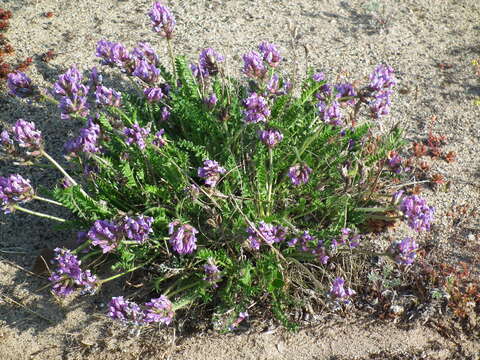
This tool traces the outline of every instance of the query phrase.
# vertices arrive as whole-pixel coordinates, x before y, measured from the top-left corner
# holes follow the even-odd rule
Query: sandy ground
[[[168,1],[177,19],[175,50],[194,59],[202,48],[209,46],[225,54],[231,72],[238,72],[242,54],[264,40],[278,44],[285,57],[284,70],[292,69],[297,59],[299,72],[305,72],[304,44],[309,48],[308,63],[332,77],[342,73],[353,79],[366,77],[377,63],[386,62],[396,69],[403,94],[396,97],[391,116],[385,122],[399,122],[411,140],[425,138],[432,116],[438,116],[432,130],[448,137],[446,149],[457,153],[457,161],[451,164],[439,161],[433,163],[434,170],[452,182],[449,191],[426,192],[429,202],[437,208],[436,223],[430,236],[438,245],[438,250],[452,262],[469,261],[480,248],[480,220],[458,221],[454,227],[446,214],[457,206],[465,204],[475,207],[480,205],[479,120],[480,109],[472,104],[474,98],[480,95],[480,88],[471,66],[471,60],[480,56],[480,2],[473,0],[350,0],[299,0],[293,1],[200,0],[196,1]],[[13,216],[0,215],[0,293],[17,302],[0,301],[0,359],[146,359],[150,358],[199,359],[479,359],[480,344],[467,338],[448,339],[435,330],[417,323],[404,327],[371,319],[323,318],[295,335],[282,330],[252,331],[238,335],[215,335],[207,332],[179,338],[172,329],[163,330],[151,329],[139,338],[104,317],[106,300],[122,291],[115,283],[94,297],[69,300],[57,305],[44,287],[48,282],[27,273],[42,249],[55,247],[70,241],[72,234],[55,231],[48,222],[20,214]],[[138,41],[150,41],[165,59],[167,46],[151,31],[146,13],[152,1],[138,0],[115,1],[111,0],[2,0],[0,6],[13,11],[14,15],[7,36],[16,50],[12,60],[33,56],[34,62],[28,73],[39,86],[47,86],[73,62],[85,70],[98,63],[93,53],[98,39],[120,41],[131,48]],[[0,94],[0,120],[11,123],[21,117],[35,121],[48,140],[46,149],[58,158],[65,139],[79,124],[60,120],[58,111],[53,107],[37,107]],[[21,173],[32,179],[34,184],[47,186],[58,179],[58,174],[22,168]],[[292,55],[288,21],[297,25],[297,57]],[[42,62],[39,56],[51,48],[59,55],[49,63]],[[19,171],[8,164],[0,162],[0,176]],[[36,205],[36,209],[55,214],[53,209]],[[51,10],[53,17],[43,16]],[[119,82],[112,75],[111,82]]]

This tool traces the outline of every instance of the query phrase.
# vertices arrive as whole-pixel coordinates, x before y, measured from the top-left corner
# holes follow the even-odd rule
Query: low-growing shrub
[[[62,226],[78,231],[78,247],[73,249],[56,248],[50,278],[55,296],[66,296],[80,288],[85,294],[97,291],[103,283],[141,269],[148,300],[141,305],[121,294],[111,298],[108,315],[112,318],[138,324],[171,322],[176,310],[188,306],[193,310],[206,309],[230,329],[235,329],[255,306],[265,306],[286,325],[293,326],[288,309],[303,305],[302,294],[309,290],[324,303],[347,306],[355,292],[341,267],[346,257],[372,253],[372,247],[361,233],[371,219],[391,221],[402,218],[416,231],[429,230],[434,211],[419,196],[388,192],[386,185],[409,170],[399,154],[405,142],[398,126],[379,133],[377,124],[390,112],[391,98],[397,81],[391,67],[378,64],[363,87],[346,82],[331,83],[324,73],[312,71],[306,79],[288,79],[278,71],[283,59],[276,46],[266,42],[243,56],[242,78],[227,77],[223,67],[224,57],[211,48],[204,49],[195,63],[189,64],[185,57],[174,56],[173,45],[175,21],[170,10],[156,2],[149,13],[155,31],[166,40],[171,60],[171,71],[164,66],[150,44],[142,42],[131,51],[119,43],[102,40],[98,42],[96,53],[103,65],[118,69],[136,85],[139,91],[125,93],[106,87],[97,68],[92,68],[87,79],[74,65],[61,75],[50,93],[36,88],[26,74],[18,72],[9,75],[7,84],[11,94],[21,97],[58,103],[62,120],[81,119],[85,125],[64,147],[69,166],[62,166],[47,153],[42,135],[34,123],[21,119],[1,132],[2,154],[18,163],[35,165],[46,159],[64,175],[60,184],[48,194],[39,194],[19,173],[0,178],[0,196],[5,214],[22,211],[61,222]],[[388,257],[402,267],[413,263],[418,246],[412,237],[393,242],[384,252],[374,254]],[[68,208],[74,215],[67,220],[27,209],[23,204],[35,199]],[[100,257],[112,275],[102,279],[95,275]]]

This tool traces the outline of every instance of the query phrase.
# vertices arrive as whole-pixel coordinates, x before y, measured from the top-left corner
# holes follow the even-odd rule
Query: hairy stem
[[[60,222],[65,222],[66,220],[62,218],[57,217],[50,215],[34,211],[16,205],[15,204],[14,209],[33,215],[40,217],[49,219],[54,220]]]

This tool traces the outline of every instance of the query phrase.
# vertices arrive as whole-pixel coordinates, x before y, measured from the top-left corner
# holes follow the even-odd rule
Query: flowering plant
[[[25,73],[12,73],[7,80],[11,95],[51,101],[58,104],[61,120],[80,119],[85,123],[78,136],[66,142],[64,153],[69,163],[69,171],[46,153],[41,132],[33,123],[20,119],[11,129],[3,129],[0,139],[4,156],[34,165],[43,159],[52,163],[64,177],[48,198],[38,196],[30,183],[19,175],[0,177],[0,197],[5,213],[21,211],[63,222],[78,231],[80,244],[75,250],[58,249],[50,279],[57,295],[66,296],[78,288],[92,292],[105,282],[142,268],[154,297],[142,306],[121,296],[114,297],[109,305],[109,317],[138,324],[156,322],[170,324],[176,310],[195,302],[214,307],[216,314],[233,314],[229,328],[235,328],[248,316],[246,311],[259,301],[270,305],[274,314],[286,324],[291,324],[285,309],[296,302],[295,294],[299,288],[311,287],[321,296],[346,304],[355,293],[338,274],[330,273],[330,282],[322,287],[316,277],[317,270],[347,253],[368,247],[359,234],[368,218],[394,212],[417,231],[428,230],[434,212],[421,198],[396,194],[388,207],[378,208],[388,194],[383,185],[402,172],[389,156],[403,145],[401,130],[394,126],[387,134],[376,135],[376,125],[390,112],[391,100],[397,80],[391,67],[379,64],[372,72],[368,83],[362,87],[347,82],[331,83],[323,73],[311,71],[305,79],[294,79],[297,86],[279,72],[283,58],[276,46],[266,42],[243,56],[242,78],[227,77],[223,68],[224,56],[210,48],[204,49],[196,63],[189,64],[185,57],[175,57],[173,46],[176,24],[172,11],[157,1],[149,12],[154,31],[164,38],[169,48],[171,71],[149,43],[140,42],[132,51],[119,43],[100,39],[95,52],[102,65],[116,68],[138,86],[138,92],[128,93],[105,87],[99,69],[92,67],[87,77],[73,65],[58,78],[50,95],[36,88]],[[409,238],[394,244],[382,254],[405,267],[413,262],[417,246],[414,239]],[[32,211],[20,205],[35,199],[70,208],[76,219],[68,220]],[[100,256],[109,256],[113,276],[101,280],[88,267]],[[311,281],[298,281],[290,275],[297,270]]]

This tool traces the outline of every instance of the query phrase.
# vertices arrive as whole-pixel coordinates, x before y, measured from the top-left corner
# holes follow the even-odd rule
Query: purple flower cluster
[[[397,174],[401,173],[402,169],[402,157],[395,151],[390,151],[387,155],[386,163],[390,170],[395,173]]]
[[[96,103],[100,105],[107,106],[112,106],[119,107],[120,105],[121,97],[121,93],[118,92],[113,89],[102,86],[96,86],[96,94],[95,92],[96,99]]]
[[[398,264],[407,265],[412,265],[416,257],[416,251],[418,248],[418,246],[414,239],[410,237],[407,237],[402,240],[392,243],[387,252],[390,253],[394,259]]]
[[[260,95],[256,93],[252,93],[248,98],[244,100],[244,104],[246,109],[244,113],[245,118],[244,119],[246,123],[252,123],[267,122],[267,119],[270,115],[270,110],[267,103],[266,99]]]
[[[32,84],[31,80],[25,73],[18,71],[7,74],[7,86],[11,95],[17,96],[21,98],[25,98],[30,96],[34,94],[34,88]]]
[[[292,247],[297,246],[304,252],[309,252],[318,257],[318,259],[322,264],[326,265],[330,257],[328,254],[326,249],[322,240],[318,240],[315,247],[313,248],[310,247],[310,244],[315,242],[316,240],[315,236],[310,235],[308,231],[304,231],[302,235],[299,237],[294,238],[288,241],[288,246]]]
[[[68,141],[64,147],[64,153],[71,157],[78,156],[82,153],[87,154],[97,153],[101,150],[98,145],[98,140],[100,136],[100,126],[94,122],[90,117],[88,121],[86,127],[82,128],[78,137]]]
[[[170,113],[167,108],[166,106],[164,107],[163,107],[161,111],[161,115],[159,120],[163,122],[163,121],[167,121],[170,117]]]
[[[108,220],[96,220],[85,236],[92,241],[92,245],[101,247],[104,254],[110,252],[116,248],[122,239],[126,239],[135,241],[139,244],[143,244],[148,240],[149,236],[153,231],[152,226],[154,221],[152,217],[146,217],[141,215],[134,217],[126,216],[116,223]]]
[[[200,53],[198,65],[192,64],[191,63],[190,67],[194,76],[200,79],[201,78],[205,79],[210,76],[214,76],[218,74],[219,70],[218,63],[223,62],[226,58],[211,48],[206,48]]]
[[[94,66],[91,70],[91,71],[88,84],[89,84],[90,87],[96,88],[97,86],[101,86],[103,81],[103,77],[99,72],[96,66]]]
[[[92,245],[101,247],[103,253],[108,253],[115,249],[118,245],[120,241],[122,235],[120,230],[116,224],[107,220],[97,220],[90,229],[87,234],[88,238],[92,241]]]
[[[204,266],[205,277],[202,279],[210,283],[214,288],[219,287],[216,283],[220,281],[221,278],[220,271],[216,265],[213,258],[208,258],[207,262]]]
[[[162,90],[161,88],[155,87],[153,88],[148,88],[144,89],[144,94],[146,98],[149,102],[159,102],[165,95]]]
[[[160,129],[155,135],[153,140],[152,141],[153,146],[162,147],[166,145],[166,141],[163,136],[165,132],[165,130],[164,129]]]
[[[160,2],[155,2],[152,8],[148,14],[150,17],[153,27],[154,31],[158,33],[163,37],[164,37],[168,40],[172,39],[174,29],[176,24],[175,19],[169,8],[165,6]]]
[[[395,77],[393,68],[382,64],[380,64],[375,69],[370,76],[370,81],[369,88],[374,99],[369,103],[372,117],[377,118],[390,114],[391,98],[390,98],[393,93],[392,88],[398,83]]]
[[[146,143],[145,145],[145,140],[149,133],[150,133],[150,129],[146,128],[141,128],[138,123],[136,123],[131,127],[133,128],[125,128],[124,133],[126,137],[125,141],[128,145],[135,144],[142,150],[145,149]]]
[[[358,234],[354,234],[350,228],[343,228],[342,230],[341,228],[341,233],[340,238],[332,240],[332,247],[336,248],[340,246],[347,246],[350,248],[355,248],[359,246],[359,240],[360,240],[362,236]]]
[[[2,201],[3,209],[5,214],[11,213],[13,208],[16,204],[23,203],[30,201],[34,198],[34,191],[31,185],[29,180],[25,179],[19,174],[12,174],[7,177],[0,176],[0,200]]]
[[[57,264],[56,270],[52,273],[49,279],[53,284],[52,288],[56,295],[65,297],[71,294],[77,286],[83,288],[83,292],[93,292],[97,281],[95,276],[91,274],[90,270],[83,271],[80,266],[81,262],[76,256],[66,249],[56,248],[55,250],[56,256],[52,262]]]
[[[357,96],[357,93],[352,83],[344,83],[340,84],[334,85],[337,92],[337,97],[340,98],[349,97],[353,97]],[[356,103],[355,99],[351,99],[346,101],[346,104],[350,105],[354,105]]]
[[[356,292],[350,288],[344,289],[345,284],[345,280],[341,277],[337,277],[333,282],[330,290],[330,294],[333,298],[343,300],[355,294],[356,294]]]
[[[288,176],[289,176],[291,180],[293,185],[298,186],[308,183],[309,177],[313,170],[305,164],[298,164],[293,166],[289,169]]]
[[[116,66],[121,68],[126,71],[130,66],[133,57],[123,44],[111,42],[106,40],[101,40],[97,42],[96,52],[96,56],[102,58],[101,64],[103,65]]]
[[[160,61],[158,56],[152,46],[147,42],[139,42],[136,48],[133,49],[132,54],[132,55],[135,59],[142,60],[146,61],[147,63],[157,67],[160,65]]]
[[[154,65],[143,59],[137,59],[135,63],[135,67],[132,73],[132,75],[137,77],[146,83],[150,85],[155,84],[158,80],[160,76],[160,70]]]
[[[6,130],[4,130],[0,132],[0,150],[8,154],[11,154],[15,152],[15,148],[14,143],[10,136],[9,132]]]
[[[312,79],[316,82],[324,81],[325,80],[325,76],[323,72],[319,72],[317,73],[316,73],[312,75]]]
[[[212,187],[216,186],[216,185],[220,178],[220,175],[226,173],[226,170],[222,167],[221,167],[217,161],[209,160],[205,160],[202,167],[198,168],[198,176],[205,179],[205,185]]]
[[[30,153],[34,153],[39,151],[42,147],[42,138],[41,131],[37,130],[33,122],[28,122],[22,119],[20,119],[13,125],[12,129],[13,137],[20,147],[28,149]]]
[[[282,78],[282,82],[283,84],[281,89],[280,86],[280,79],[278,75],[279,74],[273,74],[266,86],[266,92],[265,96],[271,95],[276,96],[278,96],[288,94],[292,87],[292,83],[287,80],[283,79]]]
[[[174,251],[181,255],[189,254],[193,252],[196,248],[196,235],[198,232],[198,230],[188,224],[182,224],[178,221],[173,221],[168,225],[170,238],[169,242],[172,247]]]
[[[69,119],[72,114],[81,116],[83,117],[87,115],[89,111],[88,109],[87,98],[89,87],[82,84],[82,76],[77,68],[73,64],[64,74],[60,75],[58,80],[54,85],[54,91],[56,94],[61,96],[59,106],[61,110],[61,119]]]
[[[157,298],[153,298],[148,302],[146,302],[141,308],[137,303],[126,300],[121,296],[112,298],[108,305],[109,309],[108,316],[113,319],[126,323],[130,322],[138,325],[152,323],[161,323],[168,325],[172,322],[174,315],[173,305],[169,299],[163,295]]]
[[[256,79],[263,79],[268,69],[264,66],[262,56],[258,52],[252,51],[243,55],[244,65],[242,71],[245,75],[251,78]]]
[[[251,248],[259,251],[262,242],[266,243],[270,245],[284,241],[286,238],[287,233],[287,229],[279,225],[268,224],[263,221],[260,221],[256,229],[249,227],[246,230],[249,235],[247,239]]]
[[[427,205],[426,200],[416,195],[410,195],[412,196],[407,196],[402,199],[400,205],[400,209],[406,218],[409,226],[413,229],[417,231],[430,231],[430,226],[433,220],[434,208]]]
[[[270,43],[264,42],[262,42],[259,46],[259,50],[263,55],[263,59],[269,66],[274,67],[278,66],[278,65],[282,59],[281,55],[280,54],[275,45]]]
[[[139,305],[134,302],[129,301],[124,299],[122,295],[118,297],[113,297],[108,305],[109,309],[108,315],[111,319],[118,320],[125,323],[131,322],[137,325],[143,323],[145,316]]]
[[[340,103],[336,100],[328,104],[324,101],[320,101],[317,105],[319,112],[320,116],[325,123],[336,126],[340,126],[342,124],[341,120],[342,114],[340,107]]]
[[[214,93],[212,93],[208,98],[204,99],[204,102],[208,108],[208,109],[212,110],[214,108],[218,101],[218,99]]]
[[[162,295],[158,298],[154,298],[150,300],[150,302],[145,303],[146,310],[144,310],[145,317],[144,320],[145,323],[162,323],[168,325],[172,322],[174,315],[173,305],[170,300],[166,297]]]
[[[279,130],[273,129],[265,129],[267,130],[260,131],[260,140],[269,148],[274,148],[277,144],[283,140],[283,135]]]
[[[153,232],[152,226],[154,218],[150,217],[146,217],[142,215],[135,217],[131,217],[125,216],[119,225],[119,229],[123,232],[125,237],[130,240],[133,240],[141,244],[145,243],[148,240],[149,234]]]

